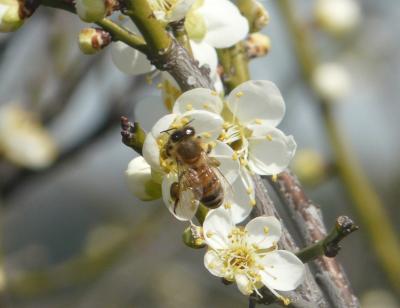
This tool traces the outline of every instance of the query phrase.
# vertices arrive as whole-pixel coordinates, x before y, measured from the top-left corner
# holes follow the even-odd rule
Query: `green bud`
[[[194,249],[199,249],[203,248],[207,245],[206,244],[202,235],[202,228],[197,226],[192,225],[185,230],[182,237],[185,244],[187,246]]]
[[[207,32],[207,27],[203,17],[199,14],[194,11],[190,11],[187,15],[185,21],[185,28],[187,32],[190,39],[196,40],[198,41],[203,39]]]
[[[20,13],[20,6],[18,1],[12,0],[0,0],[0,32],[11,32],[16,30],[22,25],[24,21],[21,17],[19,11]]]
[[[80,31],[79,36],[79,46],[81,50],[84,54],[94,54],[110,44],[111,40],[111,35],[107,32],[101,29],[89,28],[85,28]]]
[[[106,16],[107,12],[107,9],[106,4],[104,0],[76,0],[76,7],[77,13],[82,20],[86,22],[94,22],[98,21],[102,19]]]

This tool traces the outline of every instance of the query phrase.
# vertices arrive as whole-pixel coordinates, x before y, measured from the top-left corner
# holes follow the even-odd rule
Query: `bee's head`
[[[171,134],[170,139],[173,143],[176,143],[185,139],[189,137],[191,137],[195,135],[195,129],[191,126],[186,126],[177,130],[173,133]]]

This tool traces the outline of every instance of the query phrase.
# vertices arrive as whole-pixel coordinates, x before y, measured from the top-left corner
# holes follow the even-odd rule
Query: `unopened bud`
[[[21,26],[22,26],[24,20],[23,19],[20,14],[20,5],[18,1],[14,0],[0,0],[0,32],[11,32],[16,30]]]
[[[256,0],[238,0],[238,6],[241,13],[244,16],[248,19],[250,29],[250,33],[258,32],[265,26],[269,23],[269,13],[265,8],[262,3]]]
[[[80,31],[79,36],[79,46],[81,50],[84,54],[94,54],[104,48],[110,44],[112,39],[110,33],[101,29],[89,28],[85,28]]]
[[[353,30],[359,23],[361,18],[361,14],[359,4],[354,0],[318,0],[316,3],[314,13],[316,22],[322,29],[331,34],[336,35],[340,35],[345,34]]]
[[[271,42],[269,37],[263,34],[259,33],[251,33],[245,43],[246,49],[247,54],[250,59],[264,56],[265,55],[270,51],[271,47]]]
[[[342,65],[334,63],[327,63],[319,66],[315,69],[312,75],[312,83],[316,92],[324,99],[333,102],[338,100],[342,98],[347,95],[350,90],[351,84],[351,78],[348,72]]]
[[[115,1],[99,0],[76,0],[76,8],[78,16],[85,22],[96,22],[102,19],[106,16],[112,12],[115,6]]]
[[[293,170],[301,182],[306,185],[313,186],[321,182],[325,178],[326,174],[326,165],[324,160],[321,154],[311,149],[305,149],[297,152],[297,153],[292,163]]]
[[[250,32],[257,32],[262,30],[269,22],[270,17],[268,12],[262,4],[261,2],[255,1],[254,3],[255,7],[254,14],[254,18],[252,23],[250,26]]]
[[[185,244],[186,245],[191,248],[198,249],[202,248],[206,246],[203,235],[202,234],[202,228],[198,226],[192,225],[185,230],[182,237]]]

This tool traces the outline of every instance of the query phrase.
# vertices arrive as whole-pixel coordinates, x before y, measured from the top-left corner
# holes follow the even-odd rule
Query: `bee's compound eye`
[[[193,136],[195,135],[195,131],[193,127],[187,127],[185,130],[185,135],[188,136]]]
[[[181,131],[176,131],[178,132],[174,132],[171,136],[171,140],[174,142],[177,142],[182,139],[183,135]]]

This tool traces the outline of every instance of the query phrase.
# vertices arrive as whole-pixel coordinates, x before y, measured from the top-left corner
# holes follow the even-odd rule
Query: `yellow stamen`
[[[256,207],[256,200],[255,199],[251,199],[250,201],[250,205],[254,207],[255,205]]]
[[[272,141],[273,139],[272,135],[270,134],[269,133],[266,137],[268,141]]]
[[[237,160],[238,159],[238,155],[237,152],[234,152],[232,156],[233,161],[234,160]]]
[[[224,205],[225,209],[230,209],[232,207],[231,203],[228,202]]]
[[[205,138],[211,138],[211,133],[207,132],[205,132],[201,135]]]
[[[264,229],[263,229],[265,234],[268,234],[269,232],[269,228],[268,227],[264,227]]]
[[[241,91],[240,91],[236,93],[236,97],[239,98],[243,96],[245,94]]]
[[[185,108],[187,111],[191,111],[193,108],[192,104],[187,104],[185,107]]]
[[[214,91],[211,91],[211,94],[214,96],[218,96],[218,92]]]
[[[260,125],[261,124],[264,122],[260,119],[256,119],[255,122],[255,123]]]
[[[272,176],[272,180],[273,182],[277,182],[278,177],[276,174]]]
[[[214,232],[210,231],[209,230],[206,234],[207,237],[211,238],[214,234]]]
[[[163,87],[164,87],[162,83],[158,83],[157,86],[158,89],[163,89]]]

